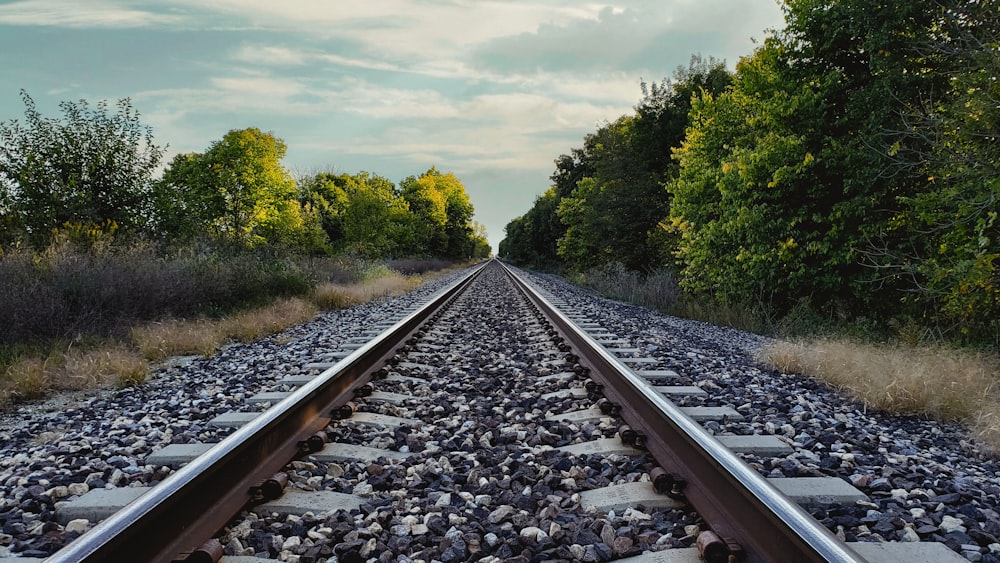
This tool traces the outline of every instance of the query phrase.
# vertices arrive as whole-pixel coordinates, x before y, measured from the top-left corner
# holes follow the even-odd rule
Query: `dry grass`
[[[266,306],[237,314],[226,319],[221,322],[221,332],[228,337],[243,342],[248,342],[283,331],[287,328],[309,321],[316,316],[318,310],[312,303],[298,298],[287,298],[278,300]]]
[[[325,310],[337,309],[347,307],[369,301],[376,298],[388,296],[396,296],[411,290],[421,283],[421,279],[415,276],[405,277],[397,274],[379,278],[365,283],[348,285],[338,284],[322,284],[315,289],[311,296],[311,301],[318,307]]]
[[[169,319],[133,328],[131,332],[131,340],[143,357],[153,361],[157,361],[179,355],[196,355],[208,356],[215,352],[224,342],[224,336],[219,328],[219,323],[204,319],[192,320],[183,320]]]
[[[29,357],[13,362],[0,377],[0,404],[15,400],[28,400],[42,398],[54,390],[85,389],[111,385],[122,387],[140,385],[148,375],[148,361],[160,361],[172,356],[194,354],[208,356],[229,340],[250,341],[279,332],[314,318],[320,308],[342,308],[386,296],[399,295],[414,288],[422,282],[421,277],[393,274],[356,284],[342,285],[328,284],[318,287],[309,300],[294,298],[279,299],[266,306],[238,313],[220,320],[197,319],[193,320],[168,319],[135,327],[130,330],[130,341],[89,350],[55,351],[44,358]]]
[[[4,384],[0,392],[0,401],[39,399],[54,390],[75,390],[90,389],[102,386],[133,387],[145,382],[149,369],[148,364],[137,352],[119,345],[114,345],[105,348],[90,350],[76,350],[54,352],[45,358],[25,358],[8,367],[3,378]]]
[[[804,342],[779,342],[762,350],[759,360],[785,373],[799,373],[818,379],[847,392],[870,408],[894,413],[920,415],[947,421],[961,421],[967,423],[981,440],[996,451],[1000,451],[1000,388],[998,384],[999,365],[996,357],[934,345],[915,347],[895,345],[875,345],[840,339],[827,338]]]

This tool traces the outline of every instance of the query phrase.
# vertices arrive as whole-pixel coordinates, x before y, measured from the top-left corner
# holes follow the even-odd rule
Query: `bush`
[[[437,271],[445,269],[452,266],[452,263],[444,260],[436,259],[396,259],[387,261],[386,265],[393,270],[404,275],[417,275],[432,271]]]
[[[264,253],[229,254],[221,252],[199,253],[189,252],[160,257],[150,248],[140,246],[86,251],[64,243],[41,252],[13,251],[0,256],[0,319],[0,343],[7,346],[38,340],[73,339],[81,335],[122,336],[135,323],[169,317],[191,317],[206,314],[215,315],[268,301],[274,298],[308,294],[314,284],[309,274],[289,259]]]
[[[622,263],[613,263],[601,268],[595,268],[581,275],[581,283],[603,295],[612,299],[640,305],[665,312],[672,308],[680,297],[681,291],[672,273],[664,269],[658,269],[646,275],[626,269]]]

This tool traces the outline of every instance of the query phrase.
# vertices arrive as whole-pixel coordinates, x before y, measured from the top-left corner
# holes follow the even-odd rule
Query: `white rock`
[[[457,526],[461,526],[468,523],[468,518],[454,513],[450,513],[448,517],[449,524]]]
[[[363,481],[355,485],[352,490],[352,494],[360,496],[371,496],[374,492],[373,487],[368,483]]]
[[[638,520],[650,520],[652,516],[641,511],[633,509],[632,507],[627,507],[623,515],[623,519],[630,522]]]
[[[377,546],[377,540],[374,538],[370,538],[359,550],[359,555],[366,559],[373,553]]]
[[[961,520],[946,514],[942,519],[939,529],[946,534],[954,531],[966,532],[966,528]]]
[[[495,524],[499,523],[516,512],[516,510],[511,505],[502,505],[488,515],[488,522]]]
[[[291,536],[284,541],[281,548],[283,551],[292,549],[301,545],[302,541],[299,536]]]
[[[67,523],[64,528],[65,532],[73,532],[82,533],[88,530],[90,526],[89,520],[85,519],[74,519]]]
[[[50,499],[55,500],[61,499],[66,497],[70,494],[67,486],[56,486],[42,493],[50,498]]]
[[[904,527],[902,531],[900,540],[906,542],[917,542],[922,541],[920,537],[912,527],[908,525],[909,526]]]
[[[80,496],[89,492],[90,488],[86,483],[74,483],[67,486],[70,495],[75,495]]]
[[[536,543],[547,536],[544,531],[537,527],[531,526],[522,529],[519,534],[521,538],[536,542]]]

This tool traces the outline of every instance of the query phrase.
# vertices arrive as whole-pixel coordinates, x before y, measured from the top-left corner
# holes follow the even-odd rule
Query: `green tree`
[[[955,0],[947,3],[936,33],[927,43],[917,46],[922,55],[937,62],[934,71],[949,77],[944,95],[923,98],[902,108],[903,128],[888,132],[897,140],[888,152],[896,170],[924,179],[918,192],[898,198],[902,207],[892,221],[885,237],[878,239],[868,254],[871,265],[895,286],[906,289],[907,313],[972,341],[996,339],[1000,314],[1000,221],[997,217],[1000,197],[1000,89],[996,79],[1000,72],[1000,6],[996,1],[968,2]]]
[[[371,176],[365,171],[350,179],[345,189],[348,195],[347,205],[343,218],[345,240],[348,250],[370,258],[394,257],[400,255],[409,242],[408,230],[411,220],[407,202],[401,198],[392,182],[380,176]]]
[[[670,194],[662,186],[676,175],[678,167],[670,158],[671,148],[679,145],[683,138],[693,97],[720,92],[730,84],[730,75],[721,61],[694,56],[687,67],[678,67],[672,78],[651,85],[641,84],[643,96],[632,115],[623,116],[586,136],[583,147],[557,159],[553,182],[553,196],[536,200],[536,206],[513,231],[528,244],[534,245],[530,251],[520,244],[504,245],[505,251],[517,253],[520,259],[535,262],[554,262],[556,256],[573,269],[583,269],[615,261],[631,269],[647,271],[661,266],[670,256],[663,244],[672,243],[661,225],[669,212]],[[550,217],[558,217],[564,228],[553,228]]]
[[[786,28],[766,39],[762,47],[739,64],[731,91],[696,105],[684,145],[677,153],[681,169],[679,179],[669,185],[674,195],[670,215],[682,234],[678,255],[684,264],[684,287],[732,301],[761,301],[782,310],[806,298],[826,310],[849,315],[891,310],[890,287],[874,285],[873,272],[861,264],[859,252],[869,238],[885,230],[900,197],[918,190],[917,178],[910,174],[889,175],[885,149],[889,144],[885,131],[898,128],[900,106],[933,91],[939,85],[926,69],[931,62],[908,47],[927,38],[939,9],[932,1],[899,0],[875,3],[858,0],[789,0],[785,2]]]
[[[63,119],[46,118],[39,113],[32,98],[22,89],[21,96],[26,108],[24,122],[0,122],[0,212],[5,218],[0,227],[6,230],[3,237],[9,240],[22,235],[35,244],[46,244],[53,231],[69,223],[85,225],[114,224],[122,232],[137,232],[144,228],[148,219],[152,178],[164,152],[163,148],[154,144],[151,129],[140,122],[138,113],[128,99],[119,100],[110,114],[107,102],[102,101],[92,107],[84,100],[59,103]]]
[[[500,256],[530,268],[541,269],[550,269],[558,264],[557,243],[565,234],[566,228],[560,220],[557,211],[561,199],[557,195],[555,187],[552,187],[536,198],[534,205],[526,214],[510,222],[505,229],[505,238],[501,241],[498,251]]]
[[[313,176],[300,179],[298,183],[300,191],[299,196],[300,204],[313,210],[318,217],[319,224],[336,250],[342,250],[346,245],[346,236],[344,230],[343,217],[349,203],[349,198],[346,188],[351,176],[344,174],[320,173]]]
[[[195,153],[176,157],[164,175],[164,180],[159,187],[156,201],[162,206],[159,212],[164,230],[178,227],[177,216],[193,211],[194,226],[184,224],[181,232],[202,229],[217,238],[240,246],[251,247],[266,243],[297,244],[306,229],[300,210],[295,182],[280,163],[287,149],[285,142],[273,135],[254,128],[229,131],[221,140],[213,143],[205,153]]]

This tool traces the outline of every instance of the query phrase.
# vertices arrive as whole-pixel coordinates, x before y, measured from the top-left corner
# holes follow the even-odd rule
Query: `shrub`
[[[395,259],[387,261],[386,265],[393,270],[407,276],[423,274],[427,272],[443,270],[452,266],[452,263],[444,260],[436,259]]]
[[[601,268],[595,268],[581,275],[582,284],[609,298],[640,305],[662,311],[669,310],[679,299],[681,292],[672,273],[664,269],[659,269],[645,275],[627,269],[622,263],[613,263]]]

